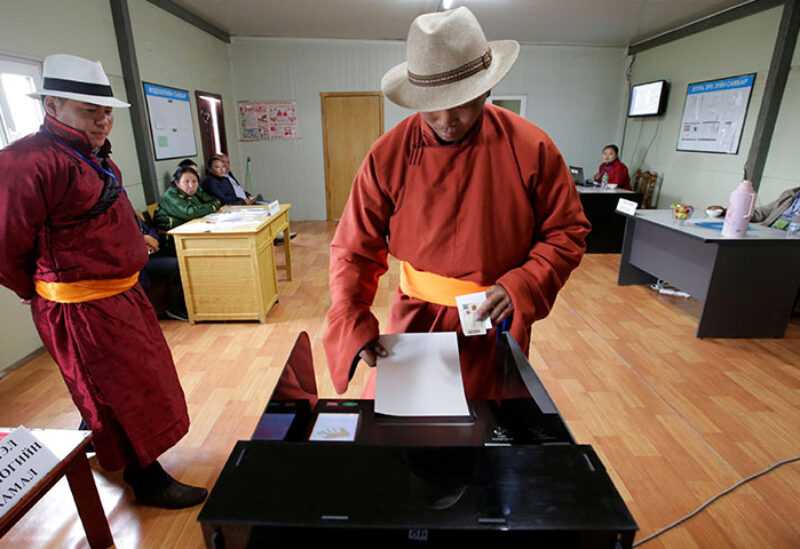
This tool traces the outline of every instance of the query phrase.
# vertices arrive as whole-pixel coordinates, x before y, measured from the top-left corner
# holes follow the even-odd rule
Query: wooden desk
[[[721,237],[721,231],[687,222],[682,225],[674,223],[671,210],[644,210],[628,217],[618,278],[618,285],[649,284],[660,278],[688,293],[704,303],[695,336],[724,338],[743,337],[783,337],[800,284],[800,239],[787,238],[786,232],[754,224],[745,239],[726,239]],[[692,219],[696,221],[723,221],[718,219]]]
[[[286,270],[288,279],[292,279],[289,215],[290,204],[283,204],[276,215],[255,220],[246,227],[237,226],[227,227],[222,222],[207,232],[192,232],[192,225],[202,220],[195,220],[169,231],[174,238],[190,324],[199,321],[256,320],[263,322],[270,309],[277,301],[277,269]],[[284,233],[285,265],[281,266],[276,265],[273,242],[280,233]]]
[[[93,439],[90,431],[47,430],[32,430],[32,433],[60,459],[59,464],[45,476],[41,482],[22,497],[15,507],[0,519],[0,537],[10,530],[62,477],[66,475],[89,544],[93,549],[111,547],[114,542],[96,487],[86,455],[86,447]]]

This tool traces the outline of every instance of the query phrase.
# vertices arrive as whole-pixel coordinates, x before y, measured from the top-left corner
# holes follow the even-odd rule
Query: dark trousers
[[[148,290],[152,285],[164,281],[168,287],[167,300],[167,309],[173,311],[185,311],[185,305],[179,268],[177,257],[170,255],[164,255],[158,253],[150,256],[148,262],[140,273],[140,281],[144,289]]]

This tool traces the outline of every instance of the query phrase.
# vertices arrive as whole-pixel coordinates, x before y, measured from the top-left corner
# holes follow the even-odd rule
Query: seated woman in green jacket
[[[175,173],[172,184],[161,197],[153,217],[153,224],[159,231],[167,231],[193,219],[215,212],[222,205],[219,200],[199,189],[199,176],[192,167],[180,167]]]
[[[193,168],[187,166],[178,168],[174,175],[172,184],[161,197],[153,215],[153,226],[159,230],[162,241],[162,247],[167,253],[174,255],[174,241],[171,236],[167,237],[164,232],[183,224],[191,220],[214,212],[221,207],[221,201],[199,189],[199,176]]]

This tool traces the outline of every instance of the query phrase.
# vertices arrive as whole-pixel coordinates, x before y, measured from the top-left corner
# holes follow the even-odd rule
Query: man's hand
[[[511,299],[506,290],[501,285],[494,285],[486,290],[486,299],[481,305],[476,312],[476,316],[478,320],[482,320],[489,316],[493,324],[497,325],[512,315],[513,311],[513,304]]]
[[[245,200],[246,205],[250,205],[254,204],[255,200],[253,197],[248,196]]]
[[[388,356],[388,352],[381,344],[377,338],[365,345],[358,355],[368,366],[375,367],[376,365],[377,356],[384,357]]]
[[[159,248],[159,243],[157,239],[149,235],[144,235],[144,241],[148,249],[148,252],[152,254],[157,252]]]

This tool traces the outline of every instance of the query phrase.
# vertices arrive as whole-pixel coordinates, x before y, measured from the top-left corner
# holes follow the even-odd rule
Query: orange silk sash
[[[407,295],[431,303],[452,307],[456,306],[456,296],[488,290],[489,286],[481,286],[474,282],[442,276],[431,272],[419,271],[415,269],[407,262],[401,260],[400,279],[400,290]]]
[[[39,280],[34,281],[35,290],[38,295],[48,300],[63,303],[79,303],[107,298],[124,292],[133,287],[138,282],[139,272],[129,277],[120,279],[110,279],[84,280],[72,282],[46,282]]]

